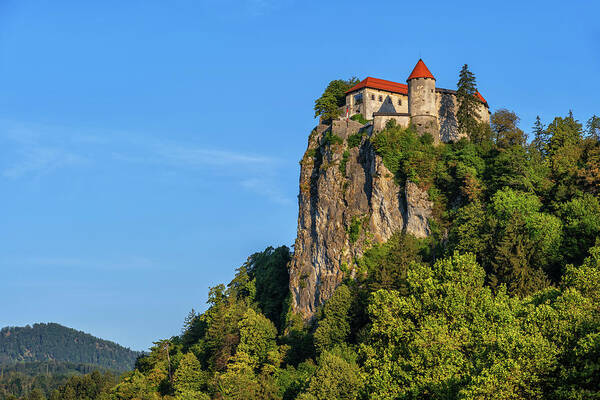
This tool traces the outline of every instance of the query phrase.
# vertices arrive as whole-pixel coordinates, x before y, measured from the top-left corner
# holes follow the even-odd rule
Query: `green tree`
[[[251,309],[248,309],[239,323],[240,340],[237,351],[246,353],[252,361],[252,365],[259,366],[270,361],[277,363],[278,356],[276,342],[277,331],[273,323],[267,318]]]
[[[355,360],[347,360],[335,352],[326,351],[320,355],[317,369],[311,379],[307,391],[308,397],[300,397],[303,398],[313,398],[319,400],[328,400],[332,399],[347,400],[359,399],[364,385],[363,378],[360,369]]]
[[[181,394],[185,392],[200,392],[205,390],[207,381],[206,373],[203,371],[199,362],[195,355],[191,351],[183,356],[176,371],[175,372],[173,380],[173,386],[177,394]]]
[[[518,128],[519,118],[515,113],[506,109],[499,109],[491,115],[491,125],[494,132],[497,146],[501,148],[507,148],[515,146],[523,146],[526,142],[526,137],[523,131]]]
[[[315,117],[321,117],[325,123],[337,118],[341,115],[340,109],[345,103],[345,92],[358,83],[360,81],[355,77],[345,80],[334,80],[330,82],[322,95],[315,102],[314,111],[315,109]]]
[[[578,193],[578,177],[583,154],[582,137],[582,125],[571,116],[564,118],[558,117],[548,126],[547,130],[550,136],[548,148],[548,155],[552,176],[555,183],[553,190],[554,201],[558,203],[566,201]]]
[[[113,400],[129,400],[133,399],[144,400],[158,400],[160,397],[154,388],[152,388],[145,376],[138,371],[134,370],[134,371],[124,376],[119,384],[115,388],[112,395]]]
[[[459,103],[457,114],[457,119],[460,131],[470,136],[472,131],[476,131],[478,123],[476,91],[477,93],[476,79],[473,73],[469,69],[467,64],[464,64],[460,72],[457,87],[457,99]]]
[[[600,236],[600,202],[597,197],[591,194],[584,194],[583,196],[575,198],[562,205],[559,210],[559,214],[564,224],[564,244],[562,248],[564,259],[569,263],[580,264],[587,255],[588,251]]]
[[[333,348],[336,345],[343,343],[347,338],[350,333],[350,329],[349,312],[352,300],[349,288],[345,285],[340,285],[336,290],[333,295],[323,307],[323,317],[319,320],[317,329],[314,334],[314,341],[316,349],[320,352]]]
[[[596,140],[600,140],[600,117],[594,115],[587,120],[586,127],[586,132],[588,136],[589,137]]]
[[[289,293],[289,279],[288,264],[291,259],[290,249],[286,246],[282,246],[277,248],[269,247],[262,252],[254,253],[248,260],[245,265],[249,275],[255,282],[256,293],[254,297],[258,304],[262,313],[274,323],[279,328],[282,324],[282,320],[286,305],[286,299]]]
[[[533,141],[534,148],[536,148],[541,154],[545,155],[547,151],[547,147],[549,143],[548,133],[545,129],[545,127],[538,115],[532,129],[534,138]]]
[[[216,374],[217,392],[221,395],[224,400],[256,400],[260,399],[260,386],[254,371],[254,361],[251,356],[242,351],[238,351],[228,366],[227,370],[223,373]]]
[[[453,257],[436,262],[433,266],[413,262],[408,273],[408,296],[401,296],[398,292],[381,290],[373,294],[369,309],[371,320],[367,341],[360,348],[366,374],[368,399],[425,398],[500,398],[509,399],[532,398],[543,399],[544,395],[540,381],[553,370],[557,352],[552,343],[536,329],[522,329],[522,323],[519,319],[519,302],[501,290],[496,295],[484,284],[485,272],[476,262],[473,255],[460,255],[456,253]],[[505,382],[505,377],[511,377],[510,382]],[[501,395],[495,394],[501,388]]]

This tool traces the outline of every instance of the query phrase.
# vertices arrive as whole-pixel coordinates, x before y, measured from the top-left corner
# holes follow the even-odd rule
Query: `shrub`
[[[350,119],[358,122],[364,125],[370,121],[363,117],[363,115],[359,113],[360,114],[356,114],[350,117]]]
[[[322,145],[330,145],[328,146],[335,145],[340,145],[343,143],[343,139],[340,137],[332,133],[331,130],[327,130],[329,131],[326,131],[323,137]]]
[[[365,136],[364,132],[362,130],[357,133],[349,136],[348,139],[348,144],[349,148],[352,148],[359,147],[362,141],[363,136]]]
[[[346,174],[346,165],[349,158],[349,151],[347,150],[345,150],[343,154],[342,159],[340,163],[339,168],[341,172],[345,177]]]

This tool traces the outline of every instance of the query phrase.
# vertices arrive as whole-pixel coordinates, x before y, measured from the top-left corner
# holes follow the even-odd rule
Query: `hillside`
[[[207,312],[187,316],[182,335],[160,341],[109,394],[115,400],[137,397],[151,399],[266,399],[288,400],[367,399],[577,399],[600,398],[600,178],[600,118],[594,117],[584,126],[571,115],[556,117],[547,127],[538,122],[530,143],[513,112],[500,109],[491,116],[491,124],[479,124],[458,142],[438,143],[430,136],[390,123],[380,132],[371,131],[368,123],[336,120],[319,126],[309,135],[307,151],[301,161],[298,234],[293,253],[288,247],[270,248],[249,257],[229,284],[210,288]]]
[[[600,176],[600,118],[592,117],[584,127],[571,113],[555,117],[546,127],[538,119],[530,142],[515,113],[501,108],[491,115],[491,124],[472,121],[459,141],[445,143],[392,122],[379,132],[372,129],[370,121],[325,120],[310,133],[306,152],[301,161],[298,234],[294,247],[271,247],[251,255],[229,283],[210,288],[206,312],[192,312],[185,318],[182,334],[158,341],[115,386],[109,376],[86,375],[83,383],[78,376],[50,392],[50,400],[92,399],[97,400],[295,400],[440,399],[463,400],[488,399],[600,399]],[[24,400],[43,400],[43,389],[22,396]],[[31,355],[28,348],[14,353]],[[340,85],[336,90],[343,94],[346,87]]]
[[[54,323],[42,323],[24,327],[5,327],[0,330],[0,364],[9,364],[26,362],[62,361],[77,364],[88,364],[112,370],[125,371],[132,368],[139,353],[123,347],[113,342],[97,338],[89,334]]]

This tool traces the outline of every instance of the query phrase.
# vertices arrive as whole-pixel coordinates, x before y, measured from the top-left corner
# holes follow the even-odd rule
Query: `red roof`
[[[434,76],[431,73],[425,64],[420,58],[415,67],[410,75],[407,79],[407,81],[416,78],[430,78],[435,80]]]
[[[478,91],[476,91],[475,96],[481,101],[485,104],[487,104],[487,102],[483,97]]]
[[[376,89],[382,90],[394,93],[398,93],[408,95],[408,85],[399,83],[371,77],[367,77],[367,78],[363,80],[345,92],[348,93],[352,92],[366,87]]]

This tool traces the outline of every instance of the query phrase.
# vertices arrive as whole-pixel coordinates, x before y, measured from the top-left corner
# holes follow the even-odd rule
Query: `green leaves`
[[[469,69],[467,64],[464,64],[460,72],[457,87],[457,99],[459,103],[458,111],[456,115],[460,131],[467,134],[477,130],[478,120],[476,106],[478,101],[475,96],[477,91],[476,84],[476,80],[474,74]]]
[[[330,82],[321,97],[316,100],[314,108],[315,112],[315,117],[321,117],[324,121],[329,121],[340,116],[340,107],[344,106],[345,102],[345,92],[360,81],[355,77],[354,77],[347,80],[334,80]]]

